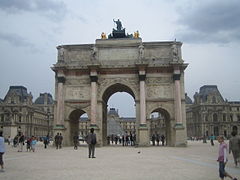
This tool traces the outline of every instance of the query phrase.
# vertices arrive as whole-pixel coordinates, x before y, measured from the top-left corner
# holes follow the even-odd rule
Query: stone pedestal
[[[176,124],[174,128],[176,133],[175,136],[176,134],[175,138],[176,136],[175,145],[177,147],[185,147],[187,146],[186,133],[185,127],[181,124]]]
[[[146,124],[144,125],[140,125],[138,132],[139,139],[138,146],[148,146],[150,145],[149,140],[149,136],[148,129],[146,125]]]

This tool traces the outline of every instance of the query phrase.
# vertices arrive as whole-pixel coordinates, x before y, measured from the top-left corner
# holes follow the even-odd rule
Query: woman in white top
[[[3,172],[4,170],[3,155],[5,151],[5,144],[4,137],[1,135],[3,134],[0,130],[0,162],[1,170],[0,171]]]

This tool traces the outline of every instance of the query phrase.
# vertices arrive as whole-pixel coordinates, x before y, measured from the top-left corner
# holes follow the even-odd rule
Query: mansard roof
[[[46,104],[53,104],[53,99],[51,94],[49,93],[40,93],[40,96],[35,100],[35,104],[44,104],[45,98],[46,95],[46,102],[47,100]]]
[[[26,87],[22,86],[10,86],[10,87],[7,94],[4,99],[5,101],[8,95],[9,96],[13,94],[15,94],[20,97],[20,102],[24,102],[24,100],[26,100],[28,96],[31,96],[31,94],[28,94],[27,89]]]
[[[199,94],[202,98],[206,99],[207,96],[211,94],[213,94],[220,97],[222,100],[223,102],[224,100],[222,96],[217,87],[217,85],[205,85],[201,87],[200,88]]]

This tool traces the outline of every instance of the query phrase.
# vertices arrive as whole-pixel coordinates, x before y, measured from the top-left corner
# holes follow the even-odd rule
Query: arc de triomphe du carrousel
[[[54,120],[54,134],[61,133],[63,137],[63,145],[67,146],[72,144],[72,137],[79,129],[79,118],[86,112],[90,120],[90,124],[89,128],[94,128],[97,136],[97,142],[99,146],[107,145],[107,103],[112,94],[119,92],[125,92],[131,95],[135,101],[136,115],[136,141],[139,146],[148,146],[150,142],[150,128],[148,120],[153,112],[158,112],[164,117],[166,129],[166,141],[168,146],[186,146],[186,122],[185,101],[184,78],[184,71],[188,64],[184,63],[181,53],[181,49],[182,43],[176,41],[142,42],[138,31],[131,35],[126,35],[125,30],[122,26],[121,21],[115,21],[117,26],[108,37],[103,32],[100,39],[96,39],[95,44],[61,45],[57,46],[58,54],[58,59],[56,64],[52,68],[55,73],[55,96],[56,102]]]

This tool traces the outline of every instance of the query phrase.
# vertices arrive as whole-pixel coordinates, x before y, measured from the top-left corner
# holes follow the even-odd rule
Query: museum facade
[[[216,85],[205,85],[200,88],[199,92],[196,92],[194,96],[194,102],[192,103],[189,97],[187,97],[188,101],[186,101],[187,127],[187,137],[201,137],[205,136],[208,137],[212,135],[216,136],[223,135],[227,138],[231,137],[231,132],[236,131],[238,135],[240,131],[240,101],[229,101],[223,98]]]

